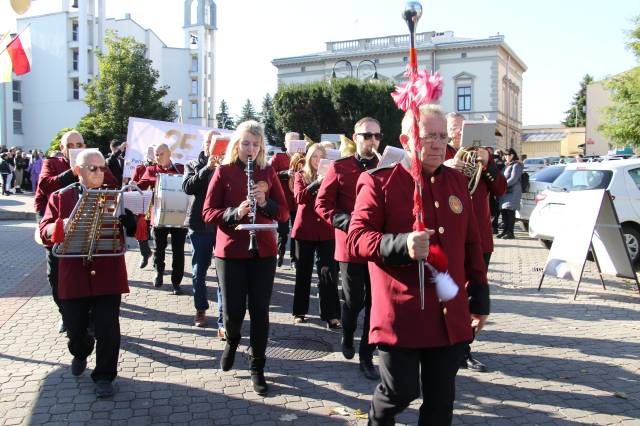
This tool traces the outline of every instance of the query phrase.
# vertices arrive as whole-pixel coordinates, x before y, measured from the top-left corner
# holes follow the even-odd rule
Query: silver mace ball
[[[415,1],[410,1],[405,4],[404,12],[403,10],[402,14],[402,18],[406,21],[408,26],[411,33],[414,33],[418,22],[422,15],[423,10],[422,6],[419,2]]]

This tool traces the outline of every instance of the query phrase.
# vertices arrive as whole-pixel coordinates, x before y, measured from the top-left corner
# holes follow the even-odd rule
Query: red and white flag
[[[8,44],[7,49],[13,65],[13,70],[16,75],[22,75],[28,73],[31,69],[31,65],[32,61],[31,56],[31,45],[30,28],[28,28],[17,36]]]

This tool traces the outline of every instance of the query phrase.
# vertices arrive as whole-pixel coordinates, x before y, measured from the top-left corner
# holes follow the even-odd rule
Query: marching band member
[[[288,132],[285,136],[284,144],[286,149],[285,152],[276,153],[271,160],[271,165],[279,176],[290,213],[290,220],[279,222],[278,227],[278,267],[282,266],[283,261],[290,230],[295,220],[297,208],[293,194],[288,184],[289,179],[293,179],[293,175],[290,171],[291,156],[288,151],[290,141],[300,139],[299,133],[295,132]],[[294,269],[297,260],[296,257],[295,242],[292,237],[290,248],[291,264]]]
[[[149,243],[148,239],[143,240],[137,240],[140,252],[142,259],[139,265],[139,268],[142,269],[146,267],[148,263],[148,259],[151,257],[152,253]],[[131,181],[137,184],[140,180],[144,174],[147,166],[153,164],[150,160],[145,164],[140,164],[135,167],[134,172],[131,178]],[[150,227],[149,220],[145,219],[147,228],[147,235],[149,235]]]
[[[34,199],[34,208],[38,222],[40,222],[45,212],[49,196],[55,191],[78,181],[77,173],[71,169],[69,157],[69,149],[81,149],[86,147],[82,136],[77,130],[72,130],[63,134],[60,141],[60,151],[63,157],[53,157],[45,160],[40,175]],[[60,301],[58,297],[58,258],[52,255],[51,250],[51,245],[45,243],[47,266],[47,277],[51,288],[53,299],[57,306],[60,313],[62,313]],[[104,178],[106,184],[115,184],[117,183],[110,171],[106,171]],[[62,319],[59,323],[58,331],[62,333],[66,330]]]
[[[326,222],[334,227],[335,237],[335,260],[339,262],[343,293],[342,318],[343,336],[341,344],[343,356],[347,359],[352,359],[355,353],[354,344],[354,334],[356,330],[358,314],[365,308],[363,331],[359,349],[359,357],[360,369],[366,378],[376,381],[379,377],[372,361],[375,346],[368,342],[371,304],[371,286],[366,261],[350,255],[347,249],[346,240],[347,232],[356,197],[356,185],[359,175],[364,171],[377,167],[378,160],[372,149],[378,149],[381,140],[380,125],[378,121],[370,117],[361,118],[355,125],[352,138],[356,145],[356,154],[333,162],[320,186],[315,205],[316,211]]]
[[[267,231],[256,231],[258,249],[254,252],[249,252],[250,232],[235,229],[239,223],[247,223],[252,204],[247,195],[254,197],[256,208],[255,223],[261,224],[288,221],[288,207],[280,182],[274,169],[266,164],[264,134],[262,126],[257,121],[246,121],[239,125],[230,142],[222,165],[218,167],[210,181],[203,209],[204,222],[218,225],[214,256],[218,277],[222,290],[224,308],[223,313],[227,341],[221,359],[221,369],[228,372],[233,366],[235,353],[241,338],[241,328],[248,304],[250,319],[251,377],[254,391],[260,395],[265,395],[269,389],[264,377],[265,356],[269,326],[269,306],[275,276],[277,248],[274,233]],[[252,194],[247,194],[248,178],[245,168],[250,155],[255,165],[253,176],[254,184]]]
[[[180,286],[184,273],[184,248],[187,232],[187,228],[175,227],[153,227],[153,232],[155,243],[154,263],[156,270],[156,274],[154,282],[155,287],[161,287],[163,284],[163,278],[165,267],[165,255],[169,233],[171,235],[172,257],[172,268],[171,279],[173,287],[173,294],[178,295],[183,294]],[[183,174],[185,168],[180,164],[174,164],[171,160],[171,152],[169,148],[165,143],[157,145],[154,149],[154,153],[156,164],[146,167],[145,172],[138,182],[139,188],[143,190],[155,188],[159,174]]]
[[[202,216],[202,211],[209,183],[218,165],[218,160],[210,155],[210,149],[215,133],[209,130],[203,143],[203,149],[200,153],[198,159],[187,162],[183,179],[182,189],[185,193],[194,197],[188,217],[189,229],[189,235],[192,247],[192,273],[194,302],[196,313],[194,325],[198,327],[205,327],[207,322],[205,314],[209,306],[207,298],[206,281],[207,271],[211,263],[216,235],[216,225],[205,223]],[[223,308],[220,285],[218,285],[217,295],[218,313],[218,336],[224,339]]]
[[[129,293],[126,266],[124,256],[94,257],[89,263],[84,258],[60,258],[59,263],[58,293],[61,303],[64,322],[67,328],[68,348],[72,355],[71,373],[75,376],[81,375],[86,367],[88,357],[96,346],[96,366],[91,375],[96,387],[95,392],[98,397],[108,397],[114,394],[113,381],[117,374],[117,365],[120,342],[119,312],[122,293]],[[50,197],[39,229],[42,240],[53,246],[52,237],[56,219],[61,218],[67,221],[79,198],[78,190],[70,190],[63,193],[55,193]],[[104,158],[100,152],[94,150],[79,152],[74,170],[81,184],[90,189],[98,188],[102,185],[107,169]],[[130,236],[135,234],[136,223],[134,215],[128,212],[121,220]],[[95,339],[86,332],[90,321],[90,311],[95,325]]]
[[[291,236],[296,240],[297,257],[298,261],[297,265],[293,307],[294,322],[299,323],[305,322],[309,307],[310,288],[314,261],[317,255],[317,266],[320,309],[320,316],[330,329],[337,329],[342,328],[338,319],[340,311],[340,304],[337,287],[337,269],[333,256],[335,248],[335,239],[332,226],[320,218],[315,210],[315,199],[323,177],[318,175],[318,164],[321,158],[326,158],[326,152],[323,146],[317,143],[310,146],[307,152],[303,170],[295,173],[294,196],[298,208]]]
[[[420,108],[419,135],[422,145],[422,175],[425,183],[422,194],[426,231],[413,231],[414,181],[407,162],[361,174],[358,183],[358,193],[350,224],[347,242],[350,254],[369,261],[372,286],[372,300],[370,342],[378,345],[381,377],[381,383],[376,387],[369,415],[369,425],[394,425],[394,417],[423,392],[418,425],[451,425],[455,390],[455,378],[467,344],[472,338],[472,327],[481,330],[489,312],[489,295],[479,235],[466,179],[463,175],[447,167],[441,167],[446,150],[446,120],[437,106],[427,105]],[[422,311],[416,260],[428,258],[430,244],[440,246],[448,258],[448,272],[458,288],[456,296],[446,302],[440,301],[431,279],[430,269],[426,268],[425,307]],[[401,142],[406,146],[413,118],[409,111],[403,120]],[[415,155],[411,137],[411,155]]]
[[[478,161],[482,164],[482,174],[472,198],[476,220],[480,234],[483,257],[487,269],[488,269],[491,256],[494,249],[492,230],[492,221],[490,207],[490,197],[501,197],[507,189],[505,177],[498,169],[488,149],[484,148],[477,148]],[[464,166],[464,161],[453,159],[461,145],[461,134],[464,117],[457,113],[452,112],[447,115],[447,132],[451,142],[447,146],[444,165],[455,169],[461,172]],[[486,372],[486,366],[471,355],[470,345],[467,349],[465,358],[461,363],[461,367],[480,372]]]

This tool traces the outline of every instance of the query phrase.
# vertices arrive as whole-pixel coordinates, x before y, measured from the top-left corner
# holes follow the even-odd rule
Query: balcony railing
[[[376,50],[399,47],[405,47],[409,46],[409,34],[405,35],[398,35],[382,37],[340,41],[326,43],[326,47],[327,51],[332,52],[359,51]],[[429,43],[436,32],[424,32],[416,34],[416,44],[420,45]]]

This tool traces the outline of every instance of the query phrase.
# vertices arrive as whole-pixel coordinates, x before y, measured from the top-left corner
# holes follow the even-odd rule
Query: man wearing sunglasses
[[[71,372],[73,376],[80,376],[86,368],[88,357],[96,347],[96,366],[91,375],[95,385],[95,392],[98,397],[109,397],[115,392],[112,383],[117,374],[117,364],[121,338],[119,320],[119,314],[121,295],[129,292],[127,274],[124,256],[96,256],[91,261],[81,258],[61,258],[59,262],[59,295],[64,321],[67,327],[68,347],[72,355]],[[60,193],[51,194],[44,215],[39,227],[41,238],[50,245],[57,218],[67,221],[80,197],[80,190],[76,189]],[[101,188],[108,169],[101,153],[96,150],[86,150],[78,154],[77,163],[73,169],[81,184],[90,189]],[[128,209],[125,214],[119,218],[129,236],[134,236],[136,227],[135,216]],[[95,338],[89,335],[87,328],[92,320],[95,324]],[[118,185],[110,185],[112,189]]]
[[[378,149],[382,136],[379,121],[370,117],[361,118],[355,125],[352,138],[356,145],[356,154],[333,162],[330,166],[321,184],[316,200],[315,208],[318,214],[334,227],[336,244],[334,257],[339,263],[342,285],[343,304],[341,321],[343,326],[342,353],[346,359],[352,359],[355,353],[354,342],[354,334],[356,330],[358,314],[364,307],[365,311],[362,337],[359,348],[360,369],[366,378],[376,381],[379,377],[372,361],[375,346],[368,343],[371,302],[370,279],[366,261],[349,255],[346,244],[346,237],[356,197],[356,184],[361,172],[376,168],[379,160],[373,151]]]
[[[40,175],[34,199],[34,208],[36,213],[36,217],[39,223],[45,212],[48,200],[51,194],[57,190],[78,181],[78,176],[76,171],[71,169],[69,158],[69,149],[81,149],[86,147],[82,136],[77,130],[72,130],[63,134],[60,141],[60,147],[61,157],[53,157],[44,161]],[[51,251],[52,245],[44,243],[46,249],[47,271],[48,280],[51,287],[53,298],[61,314],[61,306],[57,292],[58,284],[57,280],[58,274],[58,258],[52,255]],[[117,181],[110,171],[107,171],[104,176],[104,184],[117,185]],[[61,333],[65,331],[64,323],[61,319],[57,330]]]

